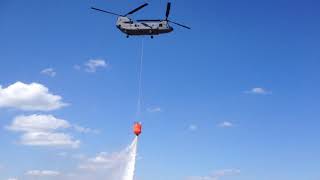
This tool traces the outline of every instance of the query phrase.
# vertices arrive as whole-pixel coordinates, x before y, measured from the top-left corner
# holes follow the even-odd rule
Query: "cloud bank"
[[[225,128],[230,128],[234,126],[234,124],[228,121],[225,121],[220,123],[219,122],[218,127]]]
[[[57,73],[55,72],[53,68],[45,68],[47,69],[43,69],[40,73],[47,76],[51,77],[55,77]]]
[[[255,87],[255,88],[250,89],[252,90],[245,91],[246,94],[250,94],[261,95],[265,95],[272,94],[272,92],[263,88],[259,87]]]
[[[5,88],[0,87],[0,108],[13,108],[26,111],[49,111],[58,109],[63,107],[67,105],[66,103],[62,102],[62,96],[54,95],[50,93],[48,88],[41,84],[36,83],[26,84],[21,82],[17,82]]]
[[[57,171],[47,170],[31,170],[27,172],[26,171],[26,175],[31,176],[43,176],[41,177],[46,176],[59,176],[60,174],[61,173]]]
[[[212,175],[204,176],[192,176],[185,178],[188,180],[219,180],[224,177],[228,176],[232,176],[240,174],[241,171],[238,169],[221,169],[223,170],[218,170],[213,172]]]
[[[105,60],[101,59],[90,59],[89,61],[85,63],[85,70],[88,72],[92,72],[90,73],[96,72],[98,68],[104,68],[108,66],[108,65]]]
[[[80,144],[80,140],[75,140],[70,134],[59,132],[59,130],[63,130],[72,127],[66,120],[58,119],[51,115],[39,115],[35,114],[27,116],[24,115],[15,117],[10,126],[7,127],[8,130],[19,132],[22,132],[19,143],[24,145],[35,146],[44,146],[61,147],[65,147],[78,148]]]

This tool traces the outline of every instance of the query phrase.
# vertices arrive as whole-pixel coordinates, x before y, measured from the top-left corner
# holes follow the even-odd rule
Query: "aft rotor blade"
[[[171,3],[169,2],[167,3],[166,16],[166,20],[167,20],[170,14],[171,7]]]
[[[143,25],[152,29],[152,26],[149,25],[145,23],[140,23]]]
[[[111,12],[104,10],[93,7],[90,8],[94,10],[95,10],[106,13],[111,14],[117,16],[122,16],[122,15]]]
[[[187,29],[192,29],[189,27],[176,22],[168,20],[168,22],[170,22],[179,26],[183,27]]]
[[[138,11],[148,5],[148,3],[146,3],[133,10],[126,14],[125,16],[132,14]]]

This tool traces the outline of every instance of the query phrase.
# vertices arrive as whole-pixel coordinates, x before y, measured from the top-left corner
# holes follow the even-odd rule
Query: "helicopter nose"
[[[175,29],[174,28],[170,26],[169,29],[170,33],[171,32]]]

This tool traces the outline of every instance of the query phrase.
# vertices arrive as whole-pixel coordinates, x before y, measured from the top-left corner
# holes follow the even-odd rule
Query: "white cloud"
[[[59,147],[65,147],[78,148],[80,144],[80,141],[78,140],[74,140],[74,138],[68,134],[64,133],[41,132],[26,132],[28,133],[24,133],[21,137],[21,141],[20,143],[24,145],[35,146],[40,146]]]
[[[192,125],[189,125],[188,129],[191,131],[197,131],[198,130],[198,126],[194,124],[190,124]]]
[[[15,117],[10,126],[7,126],[7,129],[13,131],[21,132],[23,133],[20,138],[20,143],[24,145],[35,146],[42,146],[61,147],[65,147],[78,148],[80,144],[80,140],[75,140],[72,136],[66,133],[56,132],[59,130],[70,128],[71,126],[69,122],[65,120],[56,118],[51,115],[41,115],[33,114],[35,115],[23,116],[25,115]]]
[[[17,82],[5,88],[0,87],[0,108],[16,108],[21,110],[32,111],[49,111],[58,109],[67,105],[67,104],[62,102],[61,96],[51,94],[48,89],[48,88],[41,84],[36,83],[26,84],[21,82]]]
[[[57,171],[47,170],[31,170],[25,173],[25,174],[29,176],[43,176],[41,177],[46,176],[57,176],[61,175],[61,173]]]
[[[229,128],[234,126],[234,124],[230,122],[226,121],[223,121],[225,122],[220,122],[222,123],[218,124],[219,127],[224,128]]]
[[[100,131],[95,129],[88,128],[77,125],[73,125],[73,128],[78,132],[86,134],[91,133],[96,134],[100,133]]]
[[[92,72],[90,73],[97,72],[95,71],[99,68],[106,68],[108,65],[105,60],[101,59],[90,59],[89,61],[85,63],[85,70],[88,72]]]
[[[18,180],[18,178],[16,178],[11,177],[11,178],[6,179],[8,180]]]
[[[86,156],[84,154],[80,153],[71,154],[70,152],[70,154],[66,152],[61,152],[57,154],[59,156],[65,158],[70,158],[76,160],[82,160],[86,159]]]
[[[51,115],[42,115],[32,114],[34,115],[25,116],[23,115],[15,117],[11,125],[7,128],[13,131],[19,131],[34,132],[53,131],[59,129],[63,129],[68,128],[71,126],[70,125],[67,121],[62,119],[58,119]]]
[[[244,92],[248,94],[265,95],[272,94],[272,92],[260,87],[257,87],[253,88],[250,90]]]
[[[162,109],[159,107],[154,107],[150,108],[147,108],[147,110],[148,112],[153,113],[162,112]]]
[[[47,69],[43,69],[40,73],[44,75],[50,76],[51,77],[55,77],[56,75],[56,73],[53,68],[45,68]]]
[[[93,170],[93,171],[106,169],[110,169],[118,167],[122,164],[126,162],[127,154],[121,151],[121,152],[108,153],[104,152],[99,153],[98,155],[92,158],[87,159],[84,163],[80,164],[79,167],[80,169]]]
[[[219,180],[223,177],[227,176],[231,176],[240,174],[241,171],[238,169],[221,169],[223,170],[218,170],[213,172],[212,175],[206,176],[193,176],[187,177],[187,180]]]
[[[217,177],[227,176],[240,174],[241,171],[238,169],[224,169],[220,170],[214,171],[213,175]]]

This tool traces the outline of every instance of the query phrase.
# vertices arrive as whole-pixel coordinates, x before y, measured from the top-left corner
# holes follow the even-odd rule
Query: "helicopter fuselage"
[[[167,21],[163,20],[164,21],[156,21],[136,22],[127,17],[119,17],[116,24],[117,28],[122,32],[128,35],[152,35],[150,36],[162,34],[169,33],[173,31],[173,28],[169,25]]]
[[[152,39],[154,35],[158,35],[172,32],[173,30],[169,23],[174,24],[187,29],[192,29],[189,27],[170,20],[169,17],[171,7],[171,3],[169,2],[168,1],[165,17],[164,19],[151,20],[149,19],[141,20],[137,20],[135,21],[129,18],[128,16],[133,14],[148,5],[148,3],[146,3],[125,14],[120,14],[93,7],[91,7],[91,9],[105,13],[113,15],[118,17],[117,21],[116,26],[119,30],[127,35],[127,37],[132,36],[147,35],[151,36]]]

